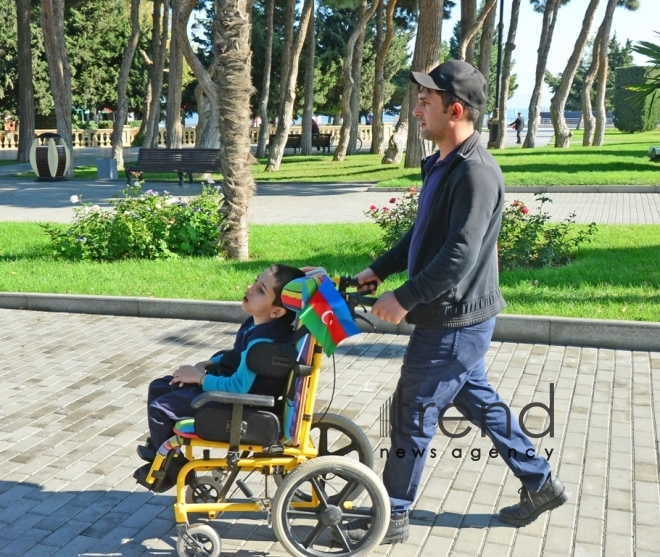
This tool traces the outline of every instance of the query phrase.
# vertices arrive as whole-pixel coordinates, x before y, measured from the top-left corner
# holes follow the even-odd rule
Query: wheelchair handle
[[[378,299],[378,297],[366,295],[362,292],[355,292],[347,293],[346,288],[359,288],[365,286],[372,287],[372,291],[377,288],[377,282],[372,281],[362,284],[361,285],[355,277],[341,276],[339,279],[338,291],[346,301],[353,315],[356,306],[361,306],[370,307],[374,305]]]

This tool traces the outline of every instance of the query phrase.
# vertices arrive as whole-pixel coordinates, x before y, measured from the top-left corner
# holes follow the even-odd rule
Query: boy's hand
[[[186,384],[196,384],[200,385],[205,373],[195,366],[185,365],[178,368],[173,374],[173,379],[170,381],[170,385],[179,384],[180,388]]]
[[[198,362],[193,366],[203,372],[205,372],[205,371],[213,366],[213,362],[210,360],[204,360],[206,361]]]

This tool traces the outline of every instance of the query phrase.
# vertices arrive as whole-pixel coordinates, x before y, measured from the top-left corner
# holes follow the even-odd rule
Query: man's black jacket
[[[413,269],[410,273],[408,281],[394,291],[395,298],[408,312],[406,322],[425,327],[463,327],[482,322],[496,315],[505,305],[499,289],[498,280],[497,244],[504,201],[504,181],[500,168],[487,150],[480,145],[480,134],[476,132],[459,147],[456,155],[445,170],[431,203],[430,216]],[[393,248],[373,262],[370,267],[381,280],[392,274],[406,270],[413,226]],[[431,162],[437,160],[439,153],[432,155]]]

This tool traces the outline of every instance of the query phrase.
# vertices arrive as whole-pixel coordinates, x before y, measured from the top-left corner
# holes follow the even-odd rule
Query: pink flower
[[[383,211],[388,212],[390,209],[389,208],[385,206],[384,208],[383,206]]]
[[[370,210],[375,210],[378,208],[374,205],[371,205],[370,208]]]
[[[409,190],[410,193],[413,194],[416,192],[416,188],[415,187],[411,187]]]
[[[389,200],[390,203],[395,203],[396,201],[396,197],[395,199],[394,197]]]
[[[522,206],[520,210],[523,214],[527,214],[529,213],[529,209],[525,206]]]

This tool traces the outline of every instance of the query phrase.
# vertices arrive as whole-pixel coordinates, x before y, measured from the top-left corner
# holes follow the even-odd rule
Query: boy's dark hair
[[[272,264],[270,268],[276,282],[274,306],[283,307],[281,296],[284,286],[293,280],[305,277],[305,273],[298,268],[283,264]],[[294,311],[287,309],[285,316],[282,316],[289,322],[293,322],[296,315]]]

